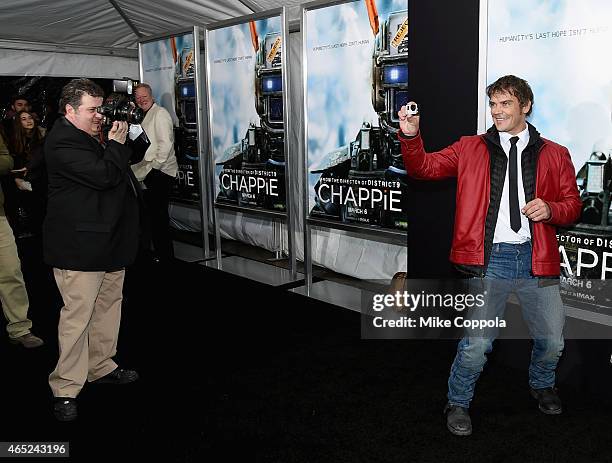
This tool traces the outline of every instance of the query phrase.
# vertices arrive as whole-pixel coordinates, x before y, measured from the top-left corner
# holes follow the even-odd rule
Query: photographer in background
[[[65,115],[56,122],[45,143],[45,157],[48,174],[48,206],[43,228],[44,261],[53,267],[54,277],[64,302],[59,321],[59,359],[56,367],[49,377],[49,383],[55,397],[54,414],[59,421],[71,421],[77,418],[76,398],[86,382],[123,384],[135,381],[139,377],[135,371],[119,368],[112,358],[116,353],[121,314],[122,296],[125,268],[134,261],[138,247],[139,231],[138,184],[129,167],[130,150],[125,144],[128,126],[126,122],[114,121],[105,146],[96,139],[101,129],[102,115],[96,111],[103,101],[103,90],[89,79],[73,79],[62,89],[60,105]]]
[[[136,103],[145,113],[142,128],[147,137],[150,144],[141,161],[131,166],[136,177],[139,181],[143,181],[146,187],[144,195],[155,253],[153,258],[154,262],[160,262],[167,263],[173,256],[173,249],[169,227],[169,216],[168,212],[170,191],[178,170],[178,166],[174,149],[174,129],[172,119],[168,111],[154,102],[151,87],[147,84],[143,83],[136,86],[134,92]]]

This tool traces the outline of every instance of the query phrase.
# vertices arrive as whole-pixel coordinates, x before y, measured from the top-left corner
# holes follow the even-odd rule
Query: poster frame
[[[477,88],[478,92],[477,119],[477,133],[484,133],[486,130],[486,115],[488,107],[486,98],[487,76],[487,71],[488,31],[488,8],[489,0],[480,0],[479,7],[479,45],[478,68],[478,81]]]
[[[290,110],[288,62],[290,58],[290,47],[288,46],[289,24],[285,6],[213,23],[205,26],[204,40],[205,58],[205,82],[207,102],[208,130],[208,138],[209,142],[207,147],[211,200],[215,233],[216,260],[218,268],[222,269],[222,256],[220,223],[218,219],[218,210],[244,214],[261,218],[268,218],[274,227],[283,222],[287,225],[287,231],[290,273],[292,278],[296,278],[297,270],[295,247],[295,219],[292,213],[292,204],[294,203],[292,165],[292,161],[288,142],[292,121]],[[209,35],[211,31],[247,23],[253,21],[275,17],[280,16],[281,30],[282,56],[281,65],[283,92],[284,154],[285,160],[285,197],[286,211],[280,212],[245,207],[217,202],[215,196],[215,178],[214,155],[212,151],[213,129],[213,120],[211,74],[211,62],[208,44],[210,40]]]
[[[301,9],[300,29],[302,36],[302,64],[303,120],[304,127],[303,134],[304,170],[304,223],[326,228],[359,232],[366,234],[374,234],[393,240],[399,236],[403,237],[404,244],[405,246],[407,241],[408,231],[395,230],[388,228],[346,223],[330,220],[311,217],[309,211],[310,207],[309,200],[309,186],[308,179],[309,175],[308,164],[308,118],[307,95],[308,97],[307,85],[308,69],[306,32],[307,22],[306,16],[309,11],[325,8],[347,3],[352,3],[361,0],[314,0],[314,1],[302,4]]]
[[[478,61],[479,65],[478,72],[478,102],[477,125],[478,133],[483,133],[487,130],[486,121],[488,108],[486,94],[488,67],[488,48],[489,0],[480,0],[479,5],[479,54]],[[612,316],[610,315],[588,310],[577,306],[574,300],[569,300],[564,303],[566,311],[566,316],[585,321],[598,324],[612,326]],[[573,227],[558,227],[558,232],[569,231]]]
[[[308,132],[308,70],[307,21],[307,14],[311,11],[323,8],[354,2],[359,0],[315,0],[301,5],[300,20],[300,32],[302,36],[302,88],[303,132],[302,145],[304,156],[302,170],[304,184],[303,205],[304,239],[304,266],[306,295],[310,296],[313,283],[312,260],[312,228],[316,227],[357,233],[365,239],[373,239],[373,235],[380,239],[407,247],[408,231],[395,230],[387,228],[380,228],[331,220],[327,220],[310,216],[309,185]]]
[[[205,144],[203,140],[204,131],[202,121],[204,120],[202,98],[202,73],[200,61],[200,27],[195,25],[189,28],[185,28],[174,31],[168,31],[154,36],[150,36],[138,42],[139,77],[141,82],[143,82],[144,73],[143,64],[143,55],[142,48],[143,44],[153,42],[191,33],[193,35],[194,53],[194,75],[196,98],[198,110],[196,113],[196,122],[198,129],[197,149],[199,157],[198,162],[198,173],[200,189],[199,208],[201,225],[202,245],[202,258],[207,259],[211,257],[210,249],[208,213],[209,209],[209,202],[207,190],[207,168],[204,156],[205,150]],[[171,198],[171,202],[178,204],[182,204],[182,202]],[[194,204],[194,201],[184,201],[190,204]]]

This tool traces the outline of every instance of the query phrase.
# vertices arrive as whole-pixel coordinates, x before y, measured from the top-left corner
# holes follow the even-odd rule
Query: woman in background
[[[12,178],[5,193],[7,206],[6,213],[13,230],[21,254],[23,247],[19,245],[22,238],[40,237],[46,206],[47,185],[43,154],[43,143],[46,130],[38,126],[32,112],[25,110],[20,112],[15,116],[11,133],[9,137],[9,150],[14,159],[14,166]]]
[[[9,150],[14,160],[14,168],[10,179],[11,189],[6,215],[13,230],[21,263],[21,267],[31,302],[36,306],[37,294],[32,293],[29,289],[35,286],[40,289],[43,282],[48,285],[52,292],[56,286],[50,268],[43,263],[42,232],[42,226],[46,212],[47,198],[47,176],[46,165],[44,161],[44,138],[46,133],[45,129],[39,126],[34,114],[29,111],[25,110],[17,113],[13,122],[12,133],[9,139]],[[42,290],[41,294],[50,294]]]

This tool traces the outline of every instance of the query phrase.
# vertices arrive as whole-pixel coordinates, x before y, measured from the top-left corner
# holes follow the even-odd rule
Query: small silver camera
[[[408,117],[416,115],[419,113],[419,109],[417,104],[415,103],[410,103],[405,106],[406,115],[408,116]]]

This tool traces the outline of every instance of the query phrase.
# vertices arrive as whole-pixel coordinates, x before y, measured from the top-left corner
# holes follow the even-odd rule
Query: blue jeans
[[[484,294],[485,304],[478,317],[493,320],[497,317],[503,319],[508,296],[513,291],[521,302],[522,314],[534,342],[529,370],[529,385],[535,389],[555,386],[555,370],[564,345],[562,333],[565,319],[565,311],[560,297],[558,281],[542,279],[531,276],[531,242],[517,245],[505,243],[494,244],[485,277],[470,279],[470,287]],[[467,331],[465,337],[459,342],[456,356],[452,365],[448,382],[448,400],[450,404],[468,408],[474,394],[475,385],[486,362],[486,354],[491,352],[493,342],[497,336],[497,329],[490,329],[483,331]]]

